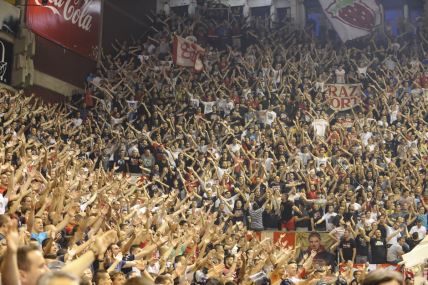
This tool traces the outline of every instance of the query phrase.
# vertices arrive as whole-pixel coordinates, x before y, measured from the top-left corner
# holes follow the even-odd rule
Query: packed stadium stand
[[[428,2],[420,0],[205,0],[119,0],[0,0],[0,257],[2,285],[180,284],[371,285],[428,284],[428,175]]]

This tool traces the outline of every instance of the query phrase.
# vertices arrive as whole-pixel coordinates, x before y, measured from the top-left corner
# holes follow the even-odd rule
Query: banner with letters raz
[[[361,85],[359,84],[331,84],[327,86],[327,101],[331,109],[338,111],[343,111],[351,109],[359,105],[361,101],[362,94]]]

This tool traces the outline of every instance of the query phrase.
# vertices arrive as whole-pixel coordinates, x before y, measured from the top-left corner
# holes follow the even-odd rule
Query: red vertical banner
[[[46,5],[42,5],[42,0],[28,0],[27,13],[26,17],[27,21],[27,26],[35,33],[64,47],[91,59],[96,60],[99,48],[99,44],[101,17],[101,0],[48,0]]]

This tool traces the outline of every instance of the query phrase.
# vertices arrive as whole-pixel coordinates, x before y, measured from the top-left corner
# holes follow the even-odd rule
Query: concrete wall
[[[96,62],[82,56],[64,48],[48,40],[36,35],[36,50],[34,58],[34,68],[38,71],[54,77],[57,79],[81,88],[84,87],[84,79],[86,74],[94,70],[96,66]]]
[[[104,4],[103,23],[103,31],[102,46],[107,52],[112,51],[111,45],[116,39],[121,40],[125,40],[130,38],[130,36],[137,38],[150,29],[151,23],[147,15],[154,17],[153,14],[156,14],[157,0],[105,0]]]

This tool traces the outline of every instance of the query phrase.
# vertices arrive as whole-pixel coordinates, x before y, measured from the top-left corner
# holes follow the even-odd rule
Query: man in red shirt
[[[10,172],[2,172],[0,176],[0,194],[4,194],[7,190],[8,186],[8,182],[10,174]]]
[[[424,89],[428,89],[428,70],[425,70],[423,74],[421,75],[419,79],[419,83],[420,87]]]

